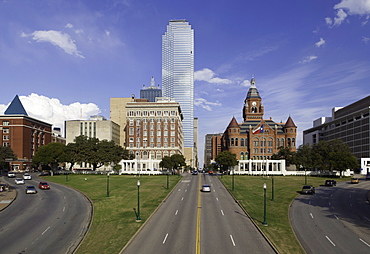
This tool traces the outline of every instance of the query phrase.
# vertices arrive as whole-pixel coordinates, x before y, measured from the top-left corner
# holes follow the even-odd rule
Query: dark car
[[[336,181],[334,180],[326,180],[325,182],[325,186],[336,186]]]
[[[302,189],[301,193],[304,194],[314,194],[315,192],[315,188],[313,186],[307,185],[305,186],[303,186]]]
[[[39,184],[39,188],[45,190],[51,189],[50,188],[50,187],[48,183],[46,182],[40,182]]]
[[[192,175],[198,175],[198,171],[194,171],[193,170]]]

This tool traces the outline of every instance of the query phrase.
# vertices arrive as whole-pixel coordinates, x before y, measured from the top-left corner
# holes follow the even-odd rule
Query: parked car
[[[193,170],[192,175],[198,175],[198,171],[194,171]]]
[[[32,177],[29,173],[25,173],[23,176],[23,179],[26,180],[31,180],[32,178]]]
[[[24,182],[25,184],[24,179],[20,178],[16,178],[15,180],[15,184],[20,185],[20,184],[24,184]]]
[[[203,185],[201,189],[202,192],[211,192],[211,186],[209,185]]]
[[[334,180],[326,180],[325,182],[325,186],[336,186],[336,181]]]
[[[16,177],[16,176],[15,172],[10,172],[12,171],[8,172],[8,176],[7,174],[8,178],[12,178]]]
[[[302,189],[301,193],[304,194],[314,194],[315,192],[315,188],[313,186],[309,185],[306,185],[302,187]]]
[[[36,194],[37,192],[36,188],[33,186],[27,186],[25,192],[27,194]]]
[[[354,184],[358,184],[359,183],[359,179],[357,178],[351,178],[351,183]]]
[[[39,184],[39,188],[45,190],[51,189],[50,188],[50,187],[48,183],[46,182],[40,182]]]

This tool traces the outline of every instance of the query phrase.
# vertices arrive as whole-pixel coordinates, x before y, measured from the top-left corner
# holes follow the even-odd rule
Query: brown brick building
[[[223,134],[222,139],[222,149],[223,151],[227,150],[237,155],[237,160],[262,159],[268,159],[277,152],[279,147],[290,147],[294,152],[296,149],[296,135],[297,127],[290,116],[288,118],[286,123],[277,123],[271,119],[263,119],[264,109],[261,98],[255,84],[255,79],[252,78],[250,87],[245,100],[243,110],[243,123],[238,123],[234,116],[232,119]]]
[[[20,101],[18,96],[16,96],[4,113],[5,114],[0,116],[0,125],[1,145],[11,147],[18,158],[18,160],[9,162],[12,170],[21,170],[30,169],[32,165],[32,158],[40,146],[45,145],[51,142],[52,134],[52,125],[36,119],[29,117]]]

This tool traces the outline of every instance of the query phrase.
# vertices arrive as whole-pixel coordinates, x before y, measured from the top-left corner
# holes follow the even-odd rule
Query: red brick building
[[[16,161],[11,161],[10,164],[12,170],[21,170],[30,169],[32,165],[32,158],[40,146],[50,143],[52,138],[52,125],[36,119],[29,117],[17,95],[3,114],[5,115],[0,115],[0,129],[1,145],[11,147],[18,158]]]
[[[244,102],[243,113],[243,123],[238,123],[234,116],[232,119],[223,134],[222,139],[222,149],[223,151],[227,150],[237,155],[237,160],[262,159],[268,159],[277,152],[279,147],[290,147],[294,152],[296,149],[296,135],[297,127],[290,116],[288,118],[286,123],[277,123],[271,119],[263,119],[264,109],[261,98],[255,84],[255,79],[252,78],[250,87]]]

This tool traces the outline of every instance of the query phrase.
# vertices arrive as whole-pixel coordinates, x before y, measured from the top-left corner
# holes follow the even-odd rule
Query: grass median
[[[176,176],[169,176],[169,187],[167,190],[167,176],[163,175],[155,176],[149,176],[143,175],[139,177],[129,176],[110,175],[108,180],[107,175],[69,175],[68,178],[64,175],[42,177],[47,181],[54,182],[69,186],[82,192],[92,200],[94,208],[94,212],[92,224],[86,237],[77,251],[77,254],[87,253],[91,254],[98,253],[118,253],[126,244],[140,227],[148,218],[177,183],[180,179]],[[136,215],[133,208],[137,209],[138,199],[138,193],[137,180],[140,179],[140,214],[141,222],[136,222]]]
[[[277,176],[273,177],[251,176],[242,176],[236,175],[234,178],[234,191],[231,191],[235,197],[241,204],[274,245],[281,254],[288,253],[305,253],[302,249],[293,232],[290,225],[288,214],[289,207],[292,201],[298,194],[305,182],[305,177],[299,176]],[[316,187],[324,184],[326,178],[320,177],[307,177],[307,185],[312,185]],[[232,176],[223,176],[219,178],[229,190],[232,190]],[[265,182],[267,186],[266,193],[266,221],[269,226],[263,226],[264,216],[264,212],[263,207],[264,203],[264,194],[263,185]],[[272,181],[274,181],[274,201],[272,201]],[[342,179],[335,179],[339,181],[349,180],[347,177]]]

